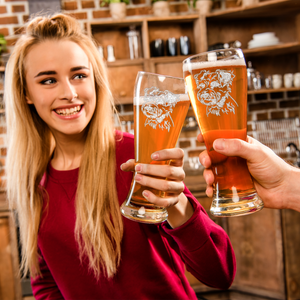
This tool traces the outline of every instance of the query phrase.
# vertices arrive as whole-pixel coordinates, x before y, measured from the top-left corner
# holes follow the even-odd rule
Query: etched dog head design
[[[231,88],[233,80],[235,76],[233,71],[216,69],[218,70],[212,71],[208,70],[203,70],[199,73],[194,76],[196,83],[198,91],[197,95],[197,99],[203,104],[207,106],[206,111],[207,117],[209,114],[213,114],[219,117],[221,112],[226,114],[230,113],[235,113],[236,108],[238,105],[236,101],[232,98],[231,93]]]
[[[168,91],[160,91],[157,87],[152,87],[144,90],[145,94],[144,98],[144,102],[141,109],[143,113],[147,118],[145,122],[145,126],[150,125],[154,130],[158,127],[163,130],[166,129],[169,131],[174,124],[171,116],[173,109],[176,105],[179,100],[179,95],[176,95]]]

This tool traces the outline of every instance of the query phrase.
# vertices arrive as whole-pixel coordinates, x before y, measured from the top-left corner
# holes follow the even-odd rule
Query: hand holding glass
[[[214,174],[214,192],[213,201],[210,209],[212,214],[216,216],[232,216],[248,214],[258,211],[263,208],[263,203],[257,194],[245,160],[238,157],[228,157],[218,153],[213,148],[213,143],[215,139],[222,138],[235,138],[246,140],[247,132],[247,78],[245,61],[241,49],[227,49],[225,50],[216,50],[198,54],[187,59],[183,63],[183,72],[188,91],[189,97],[206,145],[207,150],[212,162],[212,170]]]
[[[184,80],[181,78],[143,72],[139,72],[136,79],[134,95],[134,121],[135,163],[167,165],[171,161],[152,161],[151,156],[154,152],[175,147],[185,119],[190,103],[188,96],[185,92],[185,87]],[[133,180],[131,186],[127,199],[121,206],[121,213],[129,219],[144,223],[160,223],[166,220],[168,216],[166,208],[156,206],[145,199],[142,194],[144,190],[150,191],[159,197],[166,197],[165,192],[159,191],[149,187],[145,187]]]

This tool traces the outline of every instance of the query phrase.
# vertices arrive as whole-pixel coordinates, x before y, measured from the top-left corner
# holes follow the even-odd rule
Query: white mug
[[[300,73],[295,73],[294,76],[294,87],[295,87],[299,88],[300,86]]]
[[[282,87],[282,75],[278,74],[274,74],[273,76],[272,74],[272,85],[274,89],[278,89]]]
[[[287,73],[285,74],[284,75],[284,84],[285,88],[291,88],[293,85],[293,79],[294,75],[291,73]]]

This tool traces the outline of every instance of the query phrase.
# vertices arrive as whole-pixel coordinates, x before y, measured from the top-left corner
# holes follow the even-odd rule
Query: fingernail
[[[151,156],[151,157],[153,160],[158,159],[159,155],[157,153],[153,153]]]
[[[213,148],[216,150],[224,150],[225,148],[225,140],[223,139],[218,139],[216,140],[215,140],[213,144]]]
[[[139,164],[135,166],[135,171],[138,171],[136,172],[141,171],[142,167],[141,169],[141,164],[140,166]]]
[[[135,176],[135,181],[141,181],[142,177],[141,175],[137,174]]]
[[[147,191],[143,191],[142,194],[146,199],[149,197],[149,193]]]

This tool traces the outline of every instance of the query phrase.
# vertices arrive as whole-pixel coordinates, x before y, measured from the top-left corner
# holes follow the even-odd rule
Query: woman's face
[[[91,119],[95,110],[96,102],[96,96],[93,70],[88,57],[80,46],[73,42],[65,40],[57,41],[53,41],[49,40],[31,47],[25,59],[25,71],[27,90],[26,98],[28,104],[34,105],[38,114],[50,128],[55,137],[74,135],[83,133]]]

